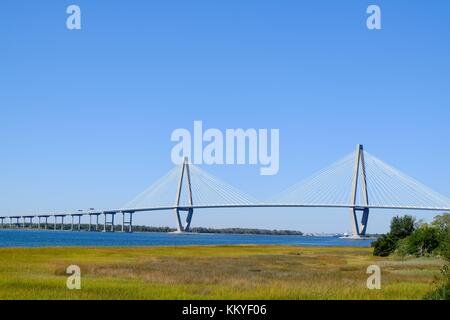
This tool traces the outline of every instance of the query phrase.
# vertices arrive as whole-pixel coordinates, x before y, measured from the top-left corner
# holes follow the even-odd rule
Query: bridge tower
[[[352,232],[354,238],[358,238],[365,237],[367,229],[367,225],[369,216],[369,203],[367,186],[366,171],[365,163],[364,158],[364,149],[362,144],[358,144],[356,149],[354,166],[352,188],[350,203],[352,207],[349,209],[352,226]],[[358,206],[357,204],[358,188],[359,182],[361,185],[362,201],[362,205]],[[362,218],[359,224],[357,212],[362,212]]]
[[[185,157],[182,165],[179,183],[176,198],[176,202],[174,211],[176,218],[177,228],[177,232],[190,232],[190,226],[193,214],[193,207],[192,209],[193,202],[190,173],[188,159],[189,158]],[[183,187],[183,183],[186,178],[186,183],[188,199],[188,206],[184,207],[180,206],[181,198]],[[186,224],[184,227],[182,223],[180,212],[184,212],[183,211],[187,212]]]

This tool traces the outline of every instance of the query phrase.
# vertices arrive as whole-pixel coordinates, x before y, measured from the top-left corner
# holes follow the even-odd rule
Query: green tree
[[[389,233],[387,234],[382,236],[372,243],[372,247],[374,247],[374,250],[373,255],[375,256],[379,256],[384,257],[388,256],[393,252],[395,251],[396,247],[396,242],[397,242]]]
[[[416,228],[416,220],[413,216],[407,215],[406,215],[402,217],[397,216],[392,219],[390,229],[390,233],[392,237],[393,238],[397,240],[403,239],[412,234]]]
[[[372,247],[374,247],[374,252],[372,253],[376,256],[388,256],[396,250],[398,241],[407,237],[413,233],[416,227],[417,223],[415,218],[409,215],[401,217],[397,216],[392,219],[390,227],[390,232],[387,234],[382,236],[372,243]]]
[[[439,246],[435,249],[434,254],[439,255],[450,261],[450,214],[446,213],[445,214],[437,216],[431,225],[438,229],[439,237]]]
[[[444,213],[443,215],[439,215],[435,217],[433,223],[432,221],[432,225],[442,230],[446,230],[450,232],[450,214],[448,213]]]
[[[418,229],[414,232],[408,237],[401,241],[401,248],[404,244],[406,249],[402,252],[410,255],[421,256],[430,255],[439,247],[440,243],[440,233],[439,229],[425,224]]]
[[[424,300],[450,300],[450,275],[449,266],[445,264],[441,270],[441,276],[436,278],[435,281],[436,289],[429,293],[424,297]]]

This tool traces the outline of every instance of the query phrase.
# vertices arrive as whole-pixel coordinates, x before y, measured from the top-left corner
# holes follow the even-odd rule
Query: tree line
[[[432,223],[425,223],[417,221],[415,217],[408,215],[401,217],[397,216],[392,219],[389,232],[387,234],[380,236],[377,240],[372,243],[374,249],[373,254],[377,256],[385,257],[393,255],[405,257],[409,256],[420,257],[431,256],[440,257],[450,262],[450,214],[446,213],[435,217]],[[450,300],[450,273],[448,263],[441,268],[441,276],[436,279],[437,284],[437,288],[426,296],[425,299],[442,300],[440,299]]]

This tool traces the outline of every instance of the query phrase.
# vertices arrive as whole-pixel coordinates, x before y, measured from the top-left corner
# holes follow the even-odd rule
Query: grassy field
[[[433,281],[444,261],[433,258],[410,259],[382,258],[373,257],[371,248],[330,248],[246,245],[240,246],[135,247],[121,248],[0,248],[0,299],[420,299],[433,288]],[[66,285],[66,267],[74,264],[80,266],[82,274],[82,290],[67,290]],[[366,284],[367,277],[366,268],[373,264],[380,265],[382,272],[382,289],[373,291],[367,289]]]

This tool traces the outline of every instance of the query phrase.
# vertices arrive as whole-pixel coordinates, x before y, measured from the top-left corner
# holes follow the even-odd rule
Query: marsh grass
[[[84,247],[64,248],[0,248],[0,299],[420,299],[432,289],[432,283],[444,261],[434,258],[406,259],[373,257],[371,248],[301,247],[247,245],[243,246],[216,246],[89,248]],[[371,291],[366,288],[367,266],[378,263],[382,269],[382,290]],[[66,267],[73,264],[80,266],[82,273],[82,289],[74,291],[66,289]]]

